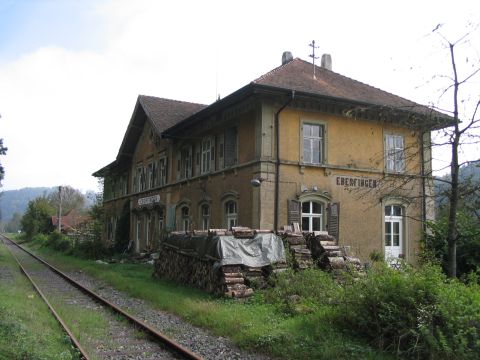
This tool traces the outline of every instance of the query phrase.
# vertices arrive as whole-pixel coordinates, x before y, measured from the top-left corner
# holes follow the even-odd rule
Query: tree
[[[434,116],[421,122],[415,122],[415,113],[410,117],[411,123],[407,122],[418,136],[417,141],[411,146],[406,146],[397,154],[396,149],[393,157],[405,170],[409,167],[415,170],[408,174],[402,171],[393,176],[387,173],[383,178],[378,189],[372,190],[360,190],[361,196],[372,191],[379,193],[380,197],[391,196],[406,198],[415,203],[422,202],[423,214],[422,219],[414,219],[424,221],[424,231],[426,224],[427,202],[434,206],[433,200],[434,192],[427,190],[432,187],[431,181],[434,170],[425,157],[425,150],[448,149],[449,156],[448,166],[441,170],[449,170],[449,176],[435,179],[444,184],[446,200],[447,222],[444,231],[436,233],[444,235],[447,246],[447,274],[451,277],[457,277],[457,245],[460,238],[465,239],[471,238],[460,233],[458,220],[460,207],[468,203],[464,199],[472,198],[477,200],[480,196],[480,178],[473,176],[459,179],[460,168],[480,163],[478,150],[471,151],[469,157],[463,147],[480,144],[480,98],[477,88],[470,92],[468,86],[480,74],[480,60],[477,53],[471,47],[471,40],[480,25],[473,26],[454,42],[450,41],[441,32],[442,26],[438,25],[431,33],[438,34],[447,53],[450,75],[435,75],[432,79],[441,82],[441,91],[437,104],[449,102],[446,106],[432,105],[432,110],[448,113],[449,119]],[[440,129],[433,140],[425,136],[432,128]],[[379,163],[385,161],[385,154],[381,153],[371,161]],[[474,208],[480,203],[476,202],[469,202]],[[465,61],[459,66],[458,56]],[[465,54],[465,50],[473,50],[470,55]],[[359,110],[355,109],[351,115],[359,114]],[[478,213],[478,209],[470,209],[474,213]],[[387,114],[388,109],[382,110]],[[423,144],[419,149],[418,144]]]
[[[438,33],[447,46],[451,64],[452,74],[447,77],[451,83],[443,92],[443,94],[451,94],[453,102],[453,110],[451,111],[453,118],[453,126],[445,130],[444,135],[445,142],[439,144],[450,146],[451,153],[450,172],[450,180],[446,180],[449,186],[448,193],[448,220],[446,234],[446,238],[448,249],[448,275],[455,278],[457,274],[457,247],[460,237],[458,225],[459,209],[460,200],[468,196],[478,194],[480,190],[480,184],[461,184],[459,180],[460,168],[464,165],[474,163],[480,163],[480,158],[475,158],[471,160],[466,160],[462,162],[459,158],[459,152],[461,148],[461,144],[472,144],[478,141],[478,135],[474,132],[479,128],[480,122],[480,118],[478,112],[480,105],[480,97],[469,103],[473,105],[471,109],[466,109],[464,105],[468,105],[467,96],[463,97],[461,93],[463,87],[477,75],[480,73],[480,67],[477,62],[473,64],[473,69],[468,69],[466,74],[462,74],[459,69],[456,54],[457,48],[463,45],[469,44],[468,40],[474,31],[470,32],[453,42],[449,41],[440,31],[438,25],[434,32]],[[460,108],[460,104],[463,104],[462,112]],[[466,64],[470,61],[467,57]]]
[[[79,212],[84,209],[85,202],[85,197],[79,190],[75,189],[70,186],[61,186],[61,199],[60,198],[60,192],[59,188],[55,191],[48,195],[48,200],[51,206],[58,211],[59,207],[61,201],[62,215],[63,215],[74,209]]]
[[[55,213],[55,209],[50,203],[47,198],[43,197],[38,197],[28,203],[27,209],[21,221],[22,228],[26,234],[26,238],[30,240],[36,235],[40,233],[43,234],[48,234],[53,230],[53,226],[51,218]]]
[[[11,220],[7,223],[5,228],[6,232],[13,233],[18,232],[16,231],[21,230],[21,224],[22,216],[20,213],[16,212],[17,213],[14,213]]]

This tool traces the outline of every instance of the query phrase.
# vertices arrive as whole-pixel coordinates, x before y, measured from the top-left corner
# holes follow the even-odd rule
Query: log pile
[[[353,257],[346,256],[338,245],[334,237],[325,233],[318,234],[308,234],[307,239],[308,247],[311,249],[312,257],[320,268],[329,271],[331,271],[336,274],[340,274],[346,271],[353,273],[359,273],[363,271],[363,267],[360,259]]]
[[[310,250],[307,245],[306,239],[301,233],[297,233],[285,232],[283,235],[283,239],[284,243],[289,250],[292,256],[292,264],[293,268],[297,269],[302,270],[312,267],[313,265],[312,255]]]
[[[254,291],[251,287],[260,288],[267,286],[267,279],[272,274],[285,270],[287,266],[286,262],[273,264],[262,267],[250,267],[243,265],[226,265],[219,267],[215,267],[215,263],[220,259],[207,258],[200,258],[192,253],[185,252],[171,245],[163,244],[160,249],[159,255],[154,264],[154,276],[165,279],[171,280],[182,284],[196,287],[215,294],[235,298],[243,298],[252,295]],[[207,236],[224,235],[232,235],[240,239],[253,237],[258,233],[272,232],[271,231],[259,230],[254,230],[247,228],[233,228],[232,231],[221,229],[210,230]],[[196,231],[191,235],[204,235],[203,233]],[[185,235],[185,233],[174,233],[174,235]]]

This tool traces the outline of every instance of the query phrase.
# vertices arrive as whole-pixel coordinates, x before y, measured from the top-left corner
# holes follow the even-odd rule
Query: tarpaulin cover
[[[251,238],[243,239],[225,235],[219,236],[217,235],[213,236],[178,234],[170,235],[163,243],[169,247],[174,248],[188,255],[211,260],[216,260],[216,266],[231,265],[245,265],[251,267],[260,267],[281,261],[285,261],[285,251],[281,238],[272,233],[260,233]]]

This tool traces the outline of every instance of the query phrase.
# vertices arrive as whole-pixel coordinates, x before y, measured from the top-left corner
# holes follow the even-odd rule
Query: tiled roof
[[[206,105],[168,99],[150,96],[140,95],[137,99],[154,125],[159,133],[168,128],[185,119],[206,107]]]
[[[311,94],[340,99],[348,100],[361,103],[388,107],[425,114],[433,112],[430,108],[392,94],[374,87],[352,79],[321,67],[316,66],[315,71],[316,79],[313,78],[313,71],[312,64],[298,58],[296,58],[291,61],[269,72],[255,80],[251,83],[304,92]]]

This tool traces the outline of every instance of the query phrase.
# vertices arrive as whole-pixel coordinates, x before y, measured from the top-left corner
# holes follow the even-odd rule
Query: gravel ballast
[[[243,351],[233,344],[229,339],[213,335],[206,330],[192,325],[186,322],[177,316],[154,308],[144,300],[132,297],[129,295],[116,289],[102,281],[92,277],[80,271],[69,272],[71,277],[109,301],[156,328],[167,336],[196,353],[207,359],[230,359],[234,360],[247,359],[255,359],[266,360],[271,359],[264,355]]]

